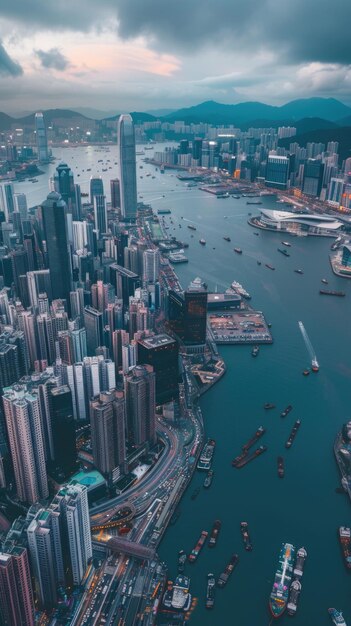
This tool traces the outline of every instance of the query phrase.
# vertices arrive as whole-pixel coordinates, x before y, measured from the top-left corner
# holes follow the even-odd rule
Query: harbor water
[[[351,579],[344,566],[337,535],[339,525],[351,525],[351,504],[346,495],[334,491],[341,483],[333,453],[333,441],[343,422],[351,418],[351,282],[333,275],[328,261],[331,239],[293,237],[254,230],[247,222],[249,213],[258,214],[261,206],[247,205],[247,198],[219,199],[196,188],[188,188],[171,170],[162,174],[138,156],[138,190],[142,200],[157,209],[171,209],[171,215],[165,216],[168,233],[189,244],[186,254],[190,263],[175,267],[183,287],[199,275],[212,291],[226,289],[234,279],[238,281],[252,294],[252,306],[261,311],[272,325],[273,345],[261,347],[258,357],[253,360],[250,346],[229,346],[219,348],[228,368],[225,377],[201,399],[207,436],[215,438],[214,477],[210,490],[203,489],[193,502],[190,497],[196,487],[202,486],[204,474],[197,471],[180,504],[181,515],[175,525],[168,528],[159,549],[159,555],[169,565],[169,578],[174,580],[177,570],[177,556],[180,549],[190,552],[203,529],[210,531],[215,518],[223,522],[217,546],[212,551],[205,546],[195,564],[186,564],[185,574],[191,577],[191,592],[199,600],[190,622],[195,626],[265,626],[269,624],[268,602],[281,544],[286,542],[305,547],[308,553],[297,614],[294,620],[296,626],[327,625],[331,623],[326,609],[331,606],[343,611],[346,622],[351,623]],[[87,192],[90,174],[102,174],[106,192],[109,196],[109,180],[117,176],[116,149],[102,154],[91,148],[66,149],[54,152],[72,167],[76,181]],[[226,587],[216,591],[215,609],[205,610],[206,575],[212,571],[217,578],[234,552],[239,553],[239,562]],[[242,469],[232,468],[231,461],[261,424],[268,430],[260,442],[268,446],[268,451]],[[15,183],[15,190],[28,193],[29,207],[40,202],[47,196],[48,178],[58,163],[49,165],[38,183]],[[302,320],[320,363],[320,373],[303,376],[301,371],[310,366],[310,359],[297,322]],[[240,521],[248,521],[254,550],[250,553],[244,551],[240,531]],[[328,289],[347,291],[345,298],[320,296],[321,278],[329,280]],[[284,444],[297,417],[302,421],[292,448],[286,451]],[[277,251],[282,239],[291,242],[290,257],[285,257]],[[277,473],[277,455],[283,455],[285,462],[285,478],[279,479]],[[260,198],[266,207],[277,208],[274,197]],[[101,173],[101,158],[110,160],[111,170]],[[279,414],[290,403],[293,409],[284,420]],[[262,409],[265,402],[274,403],[277,408],[269,411]],[[243,249],[242,256],[232,251],[235,245]],[[186,228],[189,223],[196,225],[196,232]],[[275,272],[265,268],[265,262],[275,267]],[[199,244],[199,238],[206,239],[206,247]],[[304,271],[303,276],[293,271],[298,268]],[[288,622],[290,617],[284,616],[280,622]],[[231,242],[224,241],[223,236],[230,236]]]

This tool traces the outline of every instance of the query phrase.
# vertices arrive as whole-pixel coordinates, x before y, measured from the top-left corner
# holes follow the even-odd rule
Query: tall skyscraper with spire
[[[129,114],[122,114],[119,119],[118,124],[118,139],[119,161],[119,169],[121,212],[123,218],[128,221],[132,221],[136,219],[137,203],[136,164],[135,145],[135,139],[134,126],[132,118]]]
[[[49,157],[46,128],[44,117],[42,112],[37,112],[35,115],[35,125],[36,135],[37,153],[39,162],[44,163],[48,161]]]

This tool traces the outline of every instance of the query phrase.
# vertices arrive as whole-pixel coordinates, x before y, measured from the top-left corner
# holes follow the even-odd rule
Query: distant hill
[[[171,108],[173,109],[167,108],[169,109],[163,108],[159,108],[161,109],[149,110],[148,110],[145,112],[157,118],[164,117],[176,111],[178,109]]]
[[[297,133],[301,134],[309,132],[320,129],[326,129],[339,128],[338,124],[329,120],[324,119],[317,117],[307,117],[297,121],[291,121],[291,125],[297,128]]]
[[[47,124],[51,123],[53,119],[58,118],[65,118],[69,119],[73,118],[78,120],[81,119],[90,119],[83,115],[75,111],[67,109],[50,109],[45,111],[42,111]],[[16,123],[17,125],[28,126],[34,126],[35,113],[34,112],[29,115],[21,118],[10,118],[11,122],[9,128],[11,127],[11,124]]]
[[[321,129],[313,130],[307,133],[299,134],[292,138],[283,139],[279,141],[279,145],[283,147],[289,148],[289,144],[293,141],[299,143],[300,146],[305,147],[308,142],[323,142],[326,146],[329,141],[335,141],[339,142],[339,153],[341,161],[342,161],[351,156],[351,127],[336,127],[338,128],[326,129]]]
[[[4,131],[10,129],[11,125],[11,124],[16,120],[5,113],[1,112],[0,113],[0,131]]]
[[[309,98],[290,102],[280,107],[268,105],[258,102],[247,102],[234,105],[218,103],[214,101],[207,101],[195,106],[181,109],[166,116],[165,120],[170,121],[183,120],[187,123],[202,123],[232,124],[236,126],[249,125],[258,120],[266,121],[288,120],[292,122],[308,117],[321,118],[325,120],[336,121],[341,118],[351,114],[351,108],[332,98]]]

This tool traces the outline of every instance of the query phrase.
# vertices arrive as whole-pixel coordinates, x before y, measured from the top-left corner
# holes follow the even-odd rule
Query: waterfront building
[[[146,443],[153,445],[156,441],[155,399],[155,376],[152,366],[148,365],[140,365],[135,367],[124,377],[126,400],[127,424],[128,442],[135,447],[139,447]]]
[[[37,155],[39,163],[47,163],[49,159],[49,155],[47,137],[45,120],[42,112],[37,112],[35,115],[35,129],[36,137]]]
[[[126,422],[124,394],[122,391],[112,390],[110,391],[104,391],[90,402],[90,417],[93,457],[95,466],[104,476],[110,484],[114,483],[120,476],[124,472],[126,459],[126,453],[125,434]]]
[[[94,198],[97,196],[104,196],[104,190],[103,181],[101,177],[99,176],[92,176],[90,179],[90,202],[93,206],[94,204]]]
[[[10,448],[14,471],[17,494],[19,499],[30,504],[37,502],[39,499],[48,497],[48,486],[45,459],[44,443],[41,419],[39,398],[36,392],[29,393],[24,385],[15,384],[11,387],[5,388],[3,396],[3,404]]]
[[[118,126],[119,173],[120,189],[120,201],[122,218],[128,221],[132,221],[136,220],[137,204],[136,161],[135,148],[135,141],[134,126],[132,118],[129,114],[124,114],[119,117]]]
[[[324,168],[325,167],[321,160],[312,158],[309,158],[304,166],[302,189],[303,193],[315,197],[319,197],[322,187]]]
[[[289,172],[289,161],[288,157],[270,153],[268,157],[267,162],[265,178],[265,185],[268,187],[273,187],[279,189],[285,189],[287,188]]]
[[[293,213],[285,211],[281,211],[265,209],[261,209],[261,214],[259,220],[265,227],[269,227],[273,230],[300,233],[307,235],[320,235],[335,236],[342,230],[343,226],[342,222],[338,221],[333,217],[325,215]]]
[[[350,268],[351,270],[351,245],[344,245],[342,249],[342,256],[341,265],[346,268]]]
[[[28,556],[26,548],[18,546],[12,546],[8,550],[0,552],[0,615],[1,623],[5,626],[34,626],[35,622],[34,615],[34,605]]]
[[[68,240],[66,217],[66,206],[61,196],[55,192],[51,192],[41,206],[45,242],[47,255],[48,267],[50,271],[52,297],[66,300],[69,304],[69,295],[71,288],[71,261]]]
[[[163,404],[178,398],[179,368],[179,354],[178,343],[168,335],[164,334],[160,334],[144,338],[138,341],[138,365],[147,364],[152,366],[155,373],[156,384],[155,391],[156,404]]]

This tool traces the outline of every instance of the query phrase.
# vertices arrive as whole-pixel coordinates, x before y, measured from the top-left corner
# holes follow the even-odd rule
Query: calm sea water
[[[180,504],[181,515],[176,524],[168,529],[159,549],[160,557],[169,564],[170,578],[176,577],[177,552],[182,548],[190,552],[202,529],[210,530],[215,518],[222,519],[222,531],[217,545],[212,551],[205,547],[194,565],[187,565],[186,572],[191,578],[191,592],[200,600],[191,621],[194,626],[267,626],[269,619],[267,604],[282,542],[292,542],[296,547],[305,546],[308,552],[298,612],[294,620],[296,626],[326,626],[331,623],[326,610],[331,605],[343,610],[346,621],[351,622],[351,578],[345,570],[337,537],[338,525],[351,525],[351,506],[346,496],[335,493],[340,479],[333,454],[334,437],[344,421],[350,419],[351,361],[351,281],[334,277],[327,258],[331,241],[314,238],[289,238],[291,257],[286,258],[276,250],[284,236],[261,232],[257,238],[247,223],[248,213],[257,214],[259,207],[247,205],[245,198],[220,200],[196,189],[188,189],[170,171],[162,175],[138,159],[138,190],[144,202],[150,202],[156,208],[172,208],[169,233],[189,243],[188,264],[176,267],[184,287],[197,275],[206,281],[211,289],[228,287],[235,278],[252,293],[252,305],[263,312],[272,326],[273,346],[262,346],[258,358],[252,359],[250,346],[222,347],[221,352],[227,364],[227,374],[201,401],[208,436],[215,437],[217,444],[213,467],[215,474],[211,489],[202,491],[194,502],[190,498],[192,491],[203,483],[204,475],[197,471]],[[71,166],[83,191],[88,191],[90,173],[101,173],[109,198],[109,179],[117,175],[115,150],[105,153],[82,148],[57,150],[56,155]],[[209,613],[204,607],[207,572],[219,575],[233,552],[239,553],[240,561],[226,588],[217,592],[215,609]],[[261,423],[268,430],[262,441],[269,447],[266,453],[241,470],[232,469],[231,460]],[[48,177],[58,163],[48,166],[46,175],[39,177],[39,183],[18,183],[15,190],[27,192],[30,206],[42,201],[48,192]],[[299,320],[303,321],[320,363],[320,373],[304,378],[301,371],[311,363],[298,326]],[[241,519],[249,522],[254,551],[248,554],[243,549],[239,526]],[[328,278],[330,289],[341,289],[347,292],[346,298],[320,297],[321,278]],[[303,421],[291,450],[285,450],[284,443],[297,416]],[[284,455],[286,468],[284,480],[278,479],[276,457]],[[101,159],[110,159],[113,169],[102,173]],[[289,403],[294,410],[283,420],[278,415]],[[263,405],[267,401],[275,403],[277,410],[264,412]],[[186,228],[187,219],[197,226],[196,233]],[[274,198],[264,198],[264,204],[273,208]],[[234,245],[244,249],[241,257],[233,252]],[[199,237],[207,239],[206,248],[198,244]],[[273,272],[263,266],[269,262],[277,269]],[[304,276],[293,273],[295,268],[303,268]],[[232,238],[229,244],[222,239],[225,234]],[[288,622],[290,617],[284,616],[280,622]],[[156,177],[145,177],[149,171]],[[80,170],[92,167],[89,173]]]

